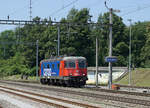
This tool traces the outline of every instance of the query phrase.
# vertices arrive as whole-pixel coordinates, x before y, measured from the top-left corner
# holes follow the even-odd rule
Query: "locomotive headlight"
[[[82,75],[85,76],[85,74]]]

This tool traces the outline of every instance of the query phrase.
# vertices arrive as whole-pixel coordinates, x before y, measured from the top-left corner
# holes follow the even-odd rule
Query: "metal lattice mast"
[[[32,19],[32,1],[30,0],[30,4],[29,9],[30,7],[30,13],[29,11],[30,15],[30,22]]]

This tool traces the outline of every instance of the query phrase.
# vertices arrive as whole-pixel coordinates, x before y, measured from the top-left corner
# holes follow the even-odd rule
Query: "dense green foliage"
[[[106,66],[109,64],[105,62],[105,57],[108,56],[109,47],[109,13],[105,13],[100,15],[97,21],[98,24],[102,24],[106,26],[96,25],[98,26],[91,25],[86,23],[92,23],[90,14],[88,9],[84,8],[84,9],[79,10],[72,8],[66,17],[68,18],[63,18],[60,20],[61,24],[52,24],[51,19],[43,19],[43,24],[39,24],[41,23],[37,22],[42,20],[41,18],[37,17],[33,19],[36,23],[29,25],[25,25],[22,27],[18,27],[14,30],[5,31],[0,34],[0,72],[4,75],[8,75],[23,74],[27,73],[30,75],[35,75],[36,55],[36,41],[39,40],[39,62],[44,59],[50,58],[52,56],[57,56],[57,44],[58,26],[60,29],[60,55],[66,55],[83,56],[87,58],[89,66],[95,66],[95,40],[98,36],[99,46],[99,66]],[[136,67],[150,67],[150,49],[149,51],[150,43],[150,31],[149,22],[138,22],[132,25],[132,64]],[[118,56],[118,62],[113,64],[115,66],[128,66],[129,40],[129,27],[123,23],[123,19],[115,14],[113,14],[113,56]],[[44,23],[48,20],[49,24]]]
[[[127,40],[127,36],[125,34],[125,25],[122,20],[123,19],[117,16],[118,15],[113,14],[113,55],[118,56],[118,62],[113,65],[121,66],[125,66],[127,65],[128,49],[127,41],[125,40]],[[107,64],[105,61],[105,57],[109,55],[108,54],[109,48],[108,49],[109,43],[109,26],[106,26],[102,27],[97,27],[95,31],[93,32],[97,33],[94,35],[98,36],[99,40],[99,51],[100,51],[99,55],[99,59],[100,63],[99,65],[103,66]],[[98,21],[99,24],[109,24],[109,13],[105,13],[102,17],[102,15],[99,16]]]

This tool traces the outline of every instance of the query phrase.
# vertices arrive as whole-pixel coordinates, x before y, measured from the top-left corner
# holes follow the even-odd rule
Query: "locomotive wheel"
[[[43,84],[43,79],[40,79],[40,83]]]
[[[41,84],[46,84],[47,83],[46,79],[42,78],[40,80]]]
[[[87,83],[84,81],[83,81],[81,82],[81,86],[83,86]]]
[[[48,79],[44,79],[44,83],[47,84],[48,84]]]
[[[68,87],[70,87],[70,81],[68,79],[66,82],[65,80],[65,85]]]
[[[74,84],[74,87],[78,88],[81,87],[81,86],[80,82],[78,82]]]
[[[61,85],[64,87],[68,86],[64,83]]]
[[[79,81],[79,87],[83,87],[86,83],[85,81],[81,81],[80,83]]]
[[[51,85],[51,79],[48,79],[48,85]]]
[[[53,78],[51,81],[52,86],[53,85],[55,85],[55,82]]]
[[[62,86],[65,87],[67,86],[64,80],[62,80]]]
[[[56,80],[56,85],[59,86],[60,84],[59,80]]]
[[[62,86],[63,86],[63,80],[59,80],[59,85]]]

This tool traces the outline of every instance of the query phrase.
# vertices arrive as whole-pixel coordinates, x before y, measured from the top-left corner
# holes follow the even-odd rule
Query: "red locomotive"
[[[86,59],[85,57],[81,57],[69,56],[70,57],[65,57],[53,58],[45,60],[42,60],[40,63],[40,82],[43,84],[51,84],[55,85],[72,86],[79,86],[77,87],[84,86],[86,84],[87,76],[87,66]]]

